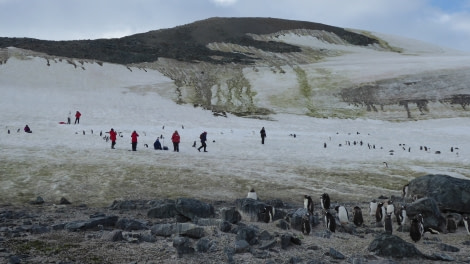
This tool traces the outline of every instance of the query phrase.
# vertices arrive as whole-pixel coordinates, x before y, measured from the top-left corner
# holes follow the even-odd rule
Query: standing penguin
[[[310,223],[310,215],[311,214],[307,213],[302,217],[301,221],[302,233],[305,235],[309,235],[311,230]]]
[[[336,226],[335,218],[331,214],[330,212],[326,211],[325,216],[325,223],[328,230],[332,232],[335,232]]]
[[[376,224],[381,223],[384,218],[384,210],[383,206],[384,204],[383,202],[379,202],[378,204],[377,202],[377,207],[375,215],[376,217]]]
[[[392,226],[392,214],[387,214],[384,221],[384,228],[386,233],[388,234],[392,234],[393,227]]]
[[[304,208],[307,209],[311,216],[312,215],[313,215],[314,208],[313,204],[313,200],[312,200],[311,196],[307,195],[304,195]]]
[[[409,186],[409,184],[405,184],[402,189],[402,198],[406,198],[408,194]]]
[[[321,203],[322,209],[327,210],[330,208],[330,198],[328,194],[327,193],[323,193],[321,196]]]
[[[249,192],[248,191],[247,198],[248,198],[256,200],[258,200],[257,194],[256,193],[253,187]]]
[[[370,202],[369,209],[369,215],[372,216],[376,214],[377,209],[377,205],[378,203],[374,200]]]
[[[346,209],[344,206],[336,206],[335,209],[338,215],[338,218],[341,225],[344,225],[348,224],[349,219],[347,210]]]
[[[275,211],[274,207],[270,206],[271,205],[266,205],[261,212],[261,216],[263,221],[266,223],[272,222],[274,218]]]
[[[466,229],[468,235],[470,235],[470,220],[468,216],[465,216],[463,219],[464,225]]]
[[[455,219],[453,215],[452,214],[448,214],[446,218],[446,228],[449,233],[455,233],[457,229],[457,227]]]
[[[356,226],[362,226],[364,221],[363,220],[362,211],[360,207],[359,206],[355,206],[353,210],[353,221]]]
[[[398,225],[405,225],[407,220],[406,207],[407,206],[403,205],[400,208],[399,213],[397,215],[397,219]]]
[[[395,209],[392,201],[390,199],[387,203],[386,212],[386,214],[393,214],[395,211]]]
[[[410,235],[411,239],[415,242],[418,242],[422,237],[424,233],[424,223],[423,218],[421,214],[416,215],[411,221],[410,231]]]

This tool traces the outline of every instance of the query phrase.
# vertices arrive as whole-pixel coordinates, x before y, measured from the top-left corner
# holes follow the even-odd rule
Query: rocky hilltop
[[[115,39],[53,41],[24,38],[0,38],[0,63],[7,63],[10,57],[36,56],[44,58],[47,66],[51,63],[65,61],[77,68],[86,70],[85,62],[111,63],[157,70],[174,81],[172,89],[155,87],[156,92],[181,104],[191,104],[220,113],[228,112],[247,117],[263,118],[272,113],[289,113],[321,117],[355,118],[360,117],[393,120],[423,119],[462,116],[468,116],[467,106],[470,102],[469,75],[470,55],[400,38],[358,30],[347,29],[317,23],[269,18],[220,18],[216,17],[168,29],[162,29]]]

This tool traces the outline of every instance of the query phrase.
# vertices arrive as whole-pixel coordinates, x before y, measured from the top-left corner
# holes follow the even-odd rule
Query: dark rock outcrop
[[[438,175],[428,175],[420,177],[410,181],[408,190],[409,190],[409,197],[429,197],[435,200],[442,212],[449,211],[463,213],[470,213],[470,180],[457,178],[446,175]]]

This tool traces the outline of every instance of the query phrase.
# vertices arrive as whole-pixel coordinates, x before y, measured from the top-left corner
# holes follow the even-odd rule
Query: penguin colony
[[[439,234],[439,232],[428,226],[425,226],[425,216],[418,214],[410,219],[407,214],[406,209],[406,204],[400,202],[396,204],[391,200],[386,200],[380,201],[374,200],[369,203],[369,214],[375,221],[376,227],[382,227],[385,233],[392,234],[394,229],[396,230],[395,224],[398,226],[409,226],[409,235],[412,241],[419,242],[427,232],[434,234]],[[347,208],[342,205],[336,205],[332,207],[330,197],[328,193],[323,193],[320,197],[320,208],[325,228],[329,231],[335,233],[339,227],[347,227],[350,219]],[[306,212],[301,221],[303,235],[309,235],[312,229],[312,217],[314,214],[314,206],[312,197],[308,195],[304,195],[303,200],[304,208]],[[453,233],[457,231],[460,220],[465,227],[467,234],[470,235],[470,217],[468,216],[457,218],[452,214],[447,214],[446,219],[446,232]],[[364,226],[364,218],[362,213],[362,209],[358,206],[352,207],[352,223],[358,227]],[[407,195],[409,185],[403,186],[403,198]]]

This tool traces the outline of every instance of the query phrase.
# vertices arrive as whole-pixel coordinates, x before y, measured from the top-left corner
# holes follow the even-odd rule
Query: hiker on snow
[[[132,151],[136,151],[137,144],[137,140],[138,136],[139,136],[135,130],[134,130],[132,134],[131,135]]]
[[[175,130],[175,132],[173,134],[171,139],[173,144],[174,150],[174,152],[179,152],[179,149],[180,137],[178,133],[179,132]]]
[[[264,144],[264,141],[266,137],[266,132],[264,127],[262,127],[262,129],[260,131],[260,135],[262,140],[261,143]]]
[[[154,149],[157,150],[162,150],[162,148],[161,144],[159,140],[159,139],[158,137],[154,143]]]
[[[206,150],[207,145],[206,144],[207,136],[207,132],[204,131],[200,136],[201,145],[198,149],[199,153],[201,150],[201,148],[204,148],[204,152],[208,152]]]
[[[73,124],[77,124],[78,123],[79,125],[80,116],[81,118],[81,113],[78,111],[77,110],[75,116],[76,120],[75,118],[75,123]]]
[[[113,150],[116,143],[116,140],[117,134],[112,127],[110,131],[109,131],[111,143],[111,147]]]
[[[27,133],[32,133],[32,132],[28,125],[27,124],[24,128],[24,131]]]

